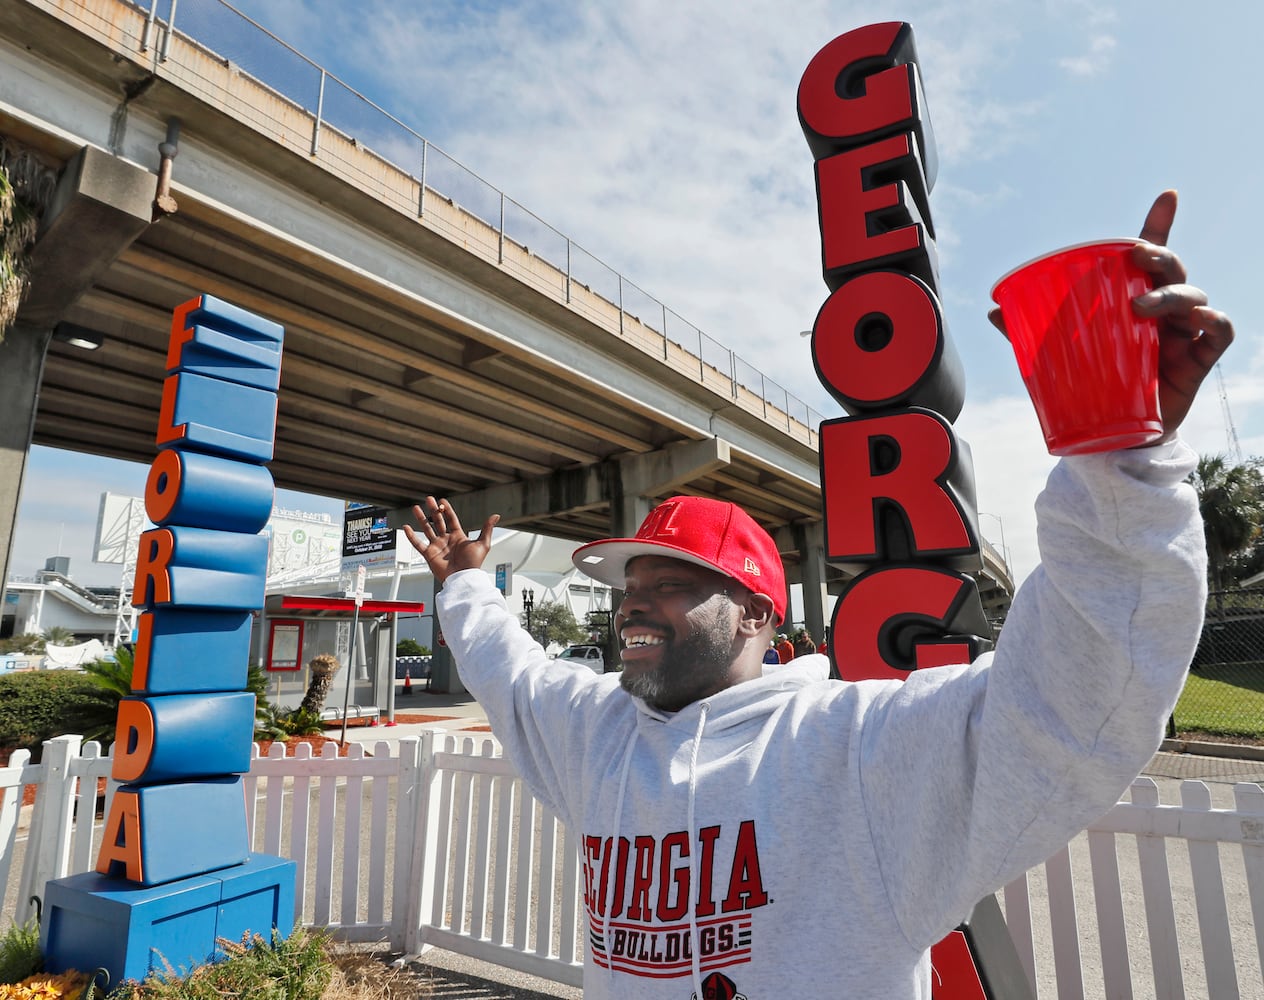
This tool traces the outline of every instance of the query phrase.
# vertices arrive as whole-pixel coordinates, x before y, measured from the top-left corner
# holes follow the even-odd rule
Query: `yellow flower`
[[[57,1000],[79,995],[88,983],[88,976],[72,969],[60,974],[38,973],[27,978],[16,984],[0,985],[0,1000]]]

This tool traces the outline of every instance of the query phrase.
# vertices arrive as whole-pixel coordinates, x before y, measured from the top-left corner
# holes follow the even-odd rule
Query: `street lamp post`
[[[999,515],[983,511],[978,511],[979,516],[984,516],[994,518],[999,526],[1002,553],[1006,567],[1012,581],[1015,573],[1005,536],[1003,520]]]
[[[524,589],[522,593],[522,601],[524,610],[526,617],[526,628],[529,636],[534,637],[532,631],[532,615],[534,604],[534,591],[531,589]]]

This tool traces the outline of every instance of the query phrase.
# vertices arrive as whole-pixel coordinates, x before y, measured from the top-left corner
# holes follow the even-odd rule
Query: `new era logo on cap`
[[[785,620],[786,592],[783,567],[773,539],[743,510],[735,504],[699,497],[677,496],[660,503],[645,519],[634,538],[614,539],[590,543],[579,548],[573,555],[573,563],[584,573],[615,588],[623,587],[627,561],[639,555],[655,555],[679,558],[717,571],[736,580],[751,590],[771,597],[778,620]]]

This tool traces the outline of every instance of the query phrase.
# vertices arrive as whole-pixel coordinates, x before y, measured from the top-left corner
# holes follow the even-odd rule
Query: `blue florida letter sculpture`
[[[160,450],[149,471],[145,492],[146,514],[157,527],[140,537],[132,603],[139,608],[131,696],[120,701],[112,775],[119,782],[107,817],[96,871],[48,882],[41,944],[50,971],[107,969],[113,983],[167,969],[183,971],[221,957],[216,939],[238,941],[249,934],[288,936],[293,926],[295,864],[281,858],[251,854],[242,775],[249,770],[255,705],[246,687],[252,612],[263,604],[269,542],[259,533],[270,516],[275,488],[265,464],[272,459],[283,330],[280,326],[208,296],[199,296],[174,310],[156,442]]]

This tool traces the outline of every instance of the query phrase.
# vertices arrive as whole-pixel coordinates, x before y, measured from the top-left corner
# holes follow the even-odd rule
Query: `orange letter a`
[[[109,876],[120,863],[124,868],[124,877],[130,881],[139,882],[143,881],[143,870],[140,846],[140,824],[138,796],[136,792],[119,790],[114,796],[109,817],[105,825],[103,841],[99,852],[96,871]]]

